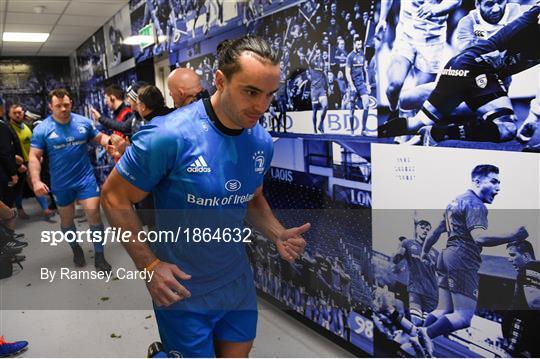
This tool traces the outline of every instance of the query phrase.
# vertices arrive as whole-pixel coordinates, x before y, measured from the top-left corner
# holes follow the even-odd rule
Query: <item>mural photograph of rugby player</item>
[[[387,90],[379,93],[380,111],[380,123],[378,135],[382,142],[416,145],[456,147],[534,152],[539,151],[540,134],[535,133],[538,120],[538,94],[540,87],[540,57],[537,46],[530,47],[529,40],[539,36],[538,4],[528,0],[479,0],[474,2],[454,1],[409,1],[400,3],[390,0],[382,1],[377,33],[383,41],[378,51],[378,84]]]
[[[533,328],[537,314],[536,303],[540,298],[536,285],[524,276],[523,266],[530,261],[530,269],[535,271],[534,251],[538,252],[538,211],[540,200],[538,185],[538,157],[534,154],[466,149],[432,148],[376,144],[372,146],[373,167],[373,252],[374,290],[373,319],[375,326],[375,350],[377,356],[448,357],[518,357],[538,350],[537,345],[528,337],[526,328]],[[527,180],[514,176],[515,171],[527,174]],[[524,321],[524,312],[530,318]],[[453,163],[451,170],[446,166]]]

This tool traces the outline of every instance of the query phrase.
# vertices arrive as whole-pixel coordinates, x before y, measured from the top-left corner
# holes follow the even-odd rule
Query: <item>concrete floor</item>
[[[144,357],[149,344],[160,339],[148,295],[143,280],[112,280],[107,283],[103,280],[81,279],[58,279],[59,273],[53,283],[41,278],[41,269],[58,270],[62,267],[72,268],[71,249],[65,244],[54,247],[40,241],[42,231],[51,231],[59,229],[59,224],[45,222],[40,218],[36,202],[32,199],[25,201],[24,206],[31,219],[18,221],[17,232],[23,232],[30,245],[22,252],[28,258],[23,264],[24,270],[16,269],[12,277],[0,281],[0,334],[5,336],[8,341],[19,340],[29,340],[29,349],[20,356],[25,357]],[[251,357],[353,357],[349,353],[282,312],[263,299],[259,299],[258,335],[251,353]],[[113,266],[113,271],[120,267],[134,269],[131,260],[119,243],[106,245],[106,257]],[[94,270],[91,245],[87,243],[83,245],[88,263],[84,269],[90,271]],[[87,230],[87,222],[76,223],[79,230]]]

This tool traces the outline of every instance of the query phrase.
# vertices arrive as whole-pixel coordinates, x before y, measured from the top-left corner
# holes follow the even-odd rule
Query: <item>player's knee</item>
[[[500,142],[505,142],[514,139],[517,133],[517,127],[515,122],[513,122],[513,115],[512,118],[509,115],[508,118],[503,118],[495,122],[496,123],[500,133]]]
[[[400,81],[396,80],[390,80],[386,91],[387,96],[390,96],[395,93],[400,91],[403,84]]]
[[[468,310],[457,310],[452,313],[446,315],[446,316],[451,323],[454,328],[454,330],[456,330],[469,327],[473,316],[474,315],[474,311]]]

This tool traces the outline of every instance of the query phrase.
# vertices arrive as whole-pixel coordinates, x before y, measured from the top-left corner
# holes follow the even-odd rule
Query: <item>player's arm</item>
[[[392,262],[395,264],[397,264],[402,261],[405,257],[406,252],[406,248],[404,246],[402,241],[399,246],[398,251],[392,258]]]
[[[354,84],[352,78],[351,70],[352,64],[351,65],[352,60],[351,59],[349,55],[347,58],[345,70],[345,75],[350,88],[354,89]]]
[[[372,90],[371,88],[372,84],[370,84],[370,77],[368,71],[368,62],[366,61],[364,61],[364,78],[365,84],[367,88],[368,93],[371,94]]]
[[[36,196],[43,196],[49,194],[49,189],[47,185],[41,181],[40,177],[41,169],[41,164],[43,156],[43,150],[35,147],[31,147],[29,153],[29,166],[28,164],[30,179],[32,183],[32,187]]]
[[[480,246],[485,247],[491,247],[509,243],[511,242],[524,240],[528,237],[528,233],[525,227],[521,226],[513,232],[504,234],[492,234],[487,230],[483,227],[478,227],[471,230],[470,233],[475,242]]]
[[[422,19],[426,19],[432,17],[440,16],[445,15],[449,13],[461,5],[461,0],[446,0],[436,4],[434,4],[427,2],[420,6],[418,12],[418,17]]]
[[[151,296],[158,306],[167,306],[191,295],[187,289],[180,284],[176,278],[184,280],[190,279],[190,276],[180,270],[176,265],[159,261],[146,242],[138,240],[138,233],[142,232],[142,226],[133,206],[144,199],[149,194],[133,185],[121,176],[115,168],[111,173],[103,186],[101,197],[101,202],[111,227],[121,229],[123,233],[131,233],[128,239],[122,243],[138,270],[144,270],[154,263],[151,270],[154,274],[151,281],[146,283]]]
[[[446,221],[445,217],[443,215],[443,217],[439,224],[438,225],[426,239],[424,242],[422,250],[422,257],[427,257],[431,249],[436,243],[439,239],[442,234],[446,232],[447,232]]]
[[[318,45],[315,43],[310,51],[309,49],[308,51],[308,55],[306,60],[308,65],[311,66],[312,66],[312,62],[315,56],[315,51]]]
[[[380,14],[379,20],[375,30],[375,34],[377,34],[381,31],[385,31],[387,27],[387,18],[389,13],[392,6],[393,0],[382,0]]]
[[[306,244],[301,235],[307,231],[311,225],[306,223],[299,227],[285,229],[273,214],[271,209],[263,194],[261,185],[256,191],[252,200],[248,203],[247,220],[255,229],[261,232],[264,236],[272,241],[275,245],[282,258],[290,262],[294,261],[298,256],[302,254]]]
[[[106,148],[109,143],[110,136],[105,134],[105,133],[100,132],[94,137],[93,141],[98,144]]]
[[[457,42],[456,49],[460,52],[473,45],[477,43],[478,39],[474,33],[474,27],[473,21],[471,16],[467,15],[459,21],[455,31],[456,35]]]

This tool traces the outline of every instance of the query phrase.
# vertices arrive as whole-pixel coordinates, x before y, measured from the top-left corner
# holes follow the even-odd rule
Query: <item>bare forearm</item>
[[[438,16],[445,15],[447,14],[456,8],[461,4],[461,0],[446,0],[448,1],[444,1],[437,5],[433,7],[433,15]]]
[[[515,233],[508,233],[510,234],[494,235],[489,235],[489,234],[482,236],[479,237],[475,240],[478,245],[485,247],[491,247],[509,243],[514,241],[517,240]]]
[[[40,178],[41,168],[41,163],[39,159],[35,157],[30,157],[29,160],[29,168],[30,180],[34,183],[41,180]]]
[[[427,237],[423,245],[422,252],[427,254],[439,239],[442,233],[446,232],[446,227],[444,219],[433,231],[432,234]]]
[[[113,227],[121,229],[124,234],[129,231],[131,235],[126,242],[122,242],[124,247],[132,259],[138,269],[142,270],[157,258],[146,243],[138,240],[138,235],[142,230],[142,226],[138,217],[131,203],[123,201],[113,194],[107,191],[102,192],[102,205],[110,225]]]
[[[382,0],[381,6],[380,17],[379,22],[386,22],[386,20],[388,16],[388,14],[392,6],[393,0]]]
[[[275,242],[278,240],[279,236],[285,228],[281,224],[274,215],[266,200],[261,195],[261,198],[255,198],[249,203],[247,214],[247,220],[254,228],[262,233],[267,238]]]

